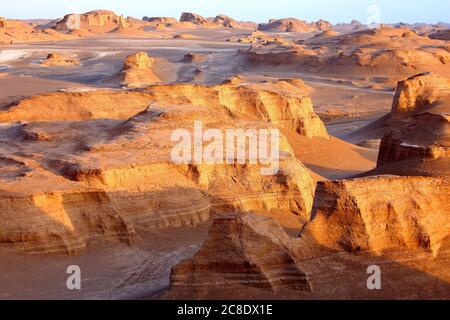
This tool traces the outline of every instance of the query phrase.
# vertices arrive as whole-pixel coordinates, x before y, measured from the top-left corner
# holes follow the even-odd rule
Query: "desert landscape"
[[[109,10],[97,10],[45,20],[0,19],[0,299],[248,299],[299,300],[338,299],[450,299],[450,24],[381,24],[374,26],[357,21],[335,24],[325,20],[307,21],[297,18],[272,19],[264,23],[243,21],[221,14],[211,18],[185,11],[178,17],[127,17]],[[216,162],[203,160],[184,164],[173,160],[177,130],[195,138],[199,122],[204,133],[237,132],[236,152],[224,154],[224,146],[206,135],[187,152],[214,151]],[[269,169],[268,154],[262,157],[262,137],[253,151],[252,142],[256,132],[279,132],[276,170],[271,174],[261,174]],[[67,289],[68,266],[80,266],[82,290]],[[380,267],[383,287],[373,291],[367,287],[369,266]],[[241,162],[240,153],[250,157]]]

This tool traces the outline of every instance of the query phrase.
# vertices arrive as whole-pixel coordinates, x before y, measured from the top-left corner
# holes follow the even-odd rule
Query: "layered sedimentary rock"
[[[50,67],[53,66],[75,66],[80,65],[80,60],[75,57],[70,57],[66,55],[57,53],[50,53],[45,60],[41,62],[41,65]]]
[[[379,158],[379,165],[406,159],[414,155],[424,158],[428,156],[435,158],[446,155],[450,144],[450,116],[443,114],[421,113],[411,117],[411,121],[407,122],[407,127],[394,131],[383,139],[382,146]],[[394,145],[399,148],[391,149]]]
[[[346,34],[338,34],[327,37],[316,37],[294,44],[290,44],[267,46],[252,46],[247,52],[241,51],[248,57],[248,61],[260,67],[266,65],[276,66],[289,64],[297,67],[303,71],[319,73],[330,75],[343,74],[341,75],[379,76],[388,77],[393,82],[409,77],[417,73],[430,71],[450,77],[450,54],[443,41],[435,40],[421,36],[408,29],[401,29],[384,27],[380,29],[369,29]]]
[[[327,135],[323,125],[312,111],[307,95],[291,95],[288,90],[302,91],[302,82],[286,80],[279,83],[261,84],[256,87],[233,84],[206,87],[185,85],[153,86],[141,91],[115,91],[61,92],[38,95],[7,107],[1,115],[1,121],[37,121],[32,123],[6,124],[0,128],[0,147],[0,153],[5,156],[0,170],[1,190],[0,195],[3,200],[1,241],[30,251],[75,252],[83,249],[97,236],[131,242],[136,228],[158,228],[195,225],[210,218],[211,214],[253,210],[265,212],[280,210],[306,219],[312,206],[314,184],[307,169],[292,154],[292,149],[284,136],[280,137],[280,158],[271,164],[250,157],[243,162],[234,155],[220,161],[192,161],[179,163],[173,160],[173,150],[178,144],[171,136],[177,129],[185,129],[193,138],[195,121],[200,121],[204,129],[239,130],[245,134],[251,129],[249,139],[253,137],[252,132],[288,127],[307,135]],[[243,144],[236,148],[249,154],[250,145]],[[272,164],[276,165],[270,175],[261,175]],[[204,141],[203,150],[211,150],[210,141]],[[316,123],[320,124],[319,129],[308,126]],[[220,146],[220,139],[211,144]],[[18,216],[16,208],[20,208],[22,215]],[[148,105],[158,100],[160,104]],[[32,225],[25,221],[36,221]]]
[[[404,81],[398,83],[396,92],[393,103],[392,113],[411,113],[430,105],[442,99],[443,97],[450,96],[450,78],[446,78],[436,74],[428,73],[416,75]]]
[[[309,32],[318,31],[314,25],[310,24],[305,21],[292,18],[287,18],[283,19],[274,19],[270,20],[267,24],[258,24],[258,31],[272,31],[293,32]]]
[[[210,23],[208,20],[200,15],[194,13],[184,12],[183,12],[179,20],[181,22],[187,22],[195,24],[195,25],[206,26]]]
[[[170,24],[175,24],[179,21],[175,18],[171,17],[146,17],[146,16],[141,20],[155,24],[161,24],[165,25]]]
[[[416,145],[415,139],[409,139],[408,137],[419,123],[425,123],[429,118],[430,122],[427,130],[426,125],[421,129],[415,131],[414,136],[420,135],[423,129],[425,135],[429,137],[428,142],[424,146],[419,140],[418,145],[427,148],[432,145],[433,136],[429,131],[434,130],[434,126],[441,127],[450,109],[450,79],[433,73],[422,73],[399,82],[397,88],[393,101],[391,113],[369,125],[349,135],[347,138],[355,142],[365,139],[381,139],[387,135],[386,139],[392,141],[391,137],[398,141],[398,145],[404,143],[404,147]],[[425,112],[429,114],[420,115]]]
[[[217,25],[219,26],[223,26],[229,28],[241,28],[240,24],[235,20],[232,18],[225,15],[217,15],[212,22]]]
[[[447,30],[440,30],[429,35],[429,37],[433,39],[444,40],[449,41],[450,39],[450,29],[445,29]]]
[[[129,87],[141,87],[149,85],[155,83],[161,82],[161,80],[153,73],[152,68],[154,60],[150,58],[146,52],[139,52],[129,56],[124,60],[123,75],[123,79],[121,85]]]
[[[51,41],[66,40],[73,39],[74,37],[49,29],[42,29],[27,23],[23,21],[6,19],[2,18],[0,21],[0,43],[5,43],[9,44],[19,42],[28,42],[47,41]]]
[[[300,134],[309,137],[329,137],[322,122],[313,111],[312,102],[307,94],[302,94],[302,91],[286,82],[281,81],[275,85],[274,84],[240,85],[226,84],[214,86],[203,86],[186,84],[173,86],[153,86],[144,90],[152,96],[154,100],[163,103],[174,103],[187,102],[196,105],[221,105],[225,107],[235,114],[243,114],[256,117],[258,119],[268,121],[276,126],[291,129],[296,131]]]
[[[215,220],[210,230],[208,238],[198,253],[191,259],[184,262],[173,268],[171,276],[171,289],[179,294],[185,292],[198,297],[216,291],[234,292],[248,288],[256,288],[276,292],[280,290],[305,291],[311,290],[307,276],[296,261],[293,241],[275,220],[249,213],[226,216]]]
[[[186,84],[168,85],[156,85],[148,87],[142,92],[120,92],[98,91],[75,93],[68,92],[51,93],[39,95],[14,103],[4,112],[0,112],[0,121],[37,120],[51,121],[56,120],[81,120],[105,118],[122,119],[132,116],[144,110],[149,103],[156,102],[167,105],[174,104],[190,104],[206,106],[220,106],[224,107],[236,116],[245,115],[255,119],[268,121],[278,127],[291,129],[307,137],[328,137],[324,124],[314,112],[308,87],[293,81],[286,80],[275,83],[247,84],[227,84],[212,86],[206,86]],[[144,66],[148,65],[144,60]]]
[[[97,10],[79,14],[68,14],[52,28],[61,32],[72,32],[75,30],[80,30],[95,33],[106,33],[114,31],[116,32],[131,29],[139,29],[143,26],[143,22],[132,18],[125,18],[111,11],[105,10]]]
[[[373,251],[381,253],[386,250],[399,248],[424,250],[436,255],[445,243],[450,234],[450,203],[449,199],[450,181],[446,178],[380,176],[352,180],[320,182],[317,188],[311,220],[303,230],[302,239],[331,249],[352,252]]]

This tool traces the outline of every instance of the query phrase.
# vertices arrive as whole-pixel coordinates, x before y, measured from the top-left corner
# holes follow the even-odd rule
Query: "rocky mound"
[[[12,20],[1,18],[0,21],[0,43],[9,44],[19,42],[31,42],[46,41],[50,41],[67,40],[75,38],[50,29],[42,29],[36,26],[32,25],[20,20]]]
[[[273,19],[266,23],[258,25],[258,31],[269,31],[290,32],[313,32],[318,30],[316,26],[312,24],[307,23],[306,21],[300,20],[293,18],[287,18],[283,19]]]
[[[179,20],[181,22],[186,22],[191,23],[197,25],[203,26],[207,26],[211,23],[208,20],[200,15],[193,13],[187,12],[183,12]]]
[[[230,28],[241,28],[241,26],[237,21],[232,18],[225,15],[218,15],[213,19],[212,23],[216,25],[225,27]]]
[[[436,39],[441,40],[450,41],[450,29],[445,29],[447,30],[440,30],[436,32],[429,35],[430,38],[432,39]]]
[[[316,22],[313,23],[317,29],[318,30],[323,32],[324,31],[329,31],[333,29],[333,25],[329,22],[321,19]]]
[[[138,52],[127,57],[124,61],[124,65],[122,73],[123,75],[123,80],[121,81],[121,85],[131,88],[142,87],[157,83],[162,81],[153,73],[152,68],[154,60],[150,58],[146,52]]]
[[[41,62],[41,65],[49,67],[58,66],[76,66],[80,65],[80,62],[78,58],[74,57],[68,57],[67,55],[56,53],[51,53],[49,54],[48,54],[47,58]]]
[[[68,14],[52,28],[58,31],[68,33],[74,30],[82,30],[98,34],[100,33],[117,32],[130,29],[131,30],[140,30],[143,26],[143,22],[132,18],[125,18],[111,11],[105,10],[96,10],[81,14]]]
[[[172,269],[171,280],[171,289],[178,295],[186,294],[189,298],[206,296],[213,293],[221,292],[221,294],[234,293],[245,290],[249,287],[276,292],[280,290],[305,291],[311,290],[308,278],[297,262],[295,257],[293,241],[275,220],[248,213],[248,214],[226,216],[215,220],[210,230],[208,238],[199,251],[193,258],[182,263]]]
[[[148,17],[144,16],[142,20],[149,23],[157,25],[159,24],[166,25],[171,24],[175,24],[179,21],[175,18],[171,17]]]
[[[272,36],[266,33],[259,31],[255,31],[250,34],[250,35],[243,37],[233,37],[228,40],[230,41],[234,41],[242,43],[256,44],[265,45],[273,44],[284,45],[289,45],[289,42],[280,37],[276,36]]]
[[[406,175],[439,176],[446,175],[450,175],[450,118],[448,114],[421,113],[412,116],[410,120],[402,127],[396,129],[384,136],[381,142],[380,151],[378,161],[378,167],[375,171],[379,173],[386,173]]]

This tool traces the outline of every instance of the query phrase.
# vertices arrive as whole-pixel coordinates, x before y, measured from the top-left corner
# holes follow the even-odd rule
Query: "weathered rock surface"
[[[311,24],[307,23],[306,21],[300,20],[293,18],[287,18],[283,19],[277,19],[279,20],[274,19],[270,20],[268,24],[258,24],[258,31],[272,31],[293,32],[310,32],[317,31],[316,27]]]
[[[450,29],[445,29],[447,30],[440,30],[429,35],[430,38],[435,39],[449,41],[450,39]]]
[[[250,158],[245,164],[233,159],[233,164],[207,163],[178,164],[173,162],[171,153],[176,143],[170,138],[175,129],[185,128],[193,134],[194,121],[202,121],[204,128],[254,130],[280,127],[297,129],[305,135],[326,134],[322,123],[314,115],[303,95],[291,95],[288,90],[301,91],[301,83],[289,80],[276,84],[262,84],[258,88],[224,85],[207,87],[186,85],[152,86],[141,92],[127,91],[58,92],[35,96],[6,108],[1,121],[37,121],[26,125],[8,125],[0,127],[0,152],[5,158],[0,174],[2,184],[0,195],[3,200],[1,241],[29,251],[76,252],[85,248],[95,236],[131,242],[136,228],[159,228],[195,225],[208,219],[211,215],[239,211],[263,211],[282,210],[305,219],[311,210],[314,185],[308,171],[292,154],[292,149],[285,138],[281,137],[279,170],[268,176],[261,175],[263,164]],[[319,122],[323,129],[308,128],[309,124]],[[139,61],[133,61],[132,66],[143,66]],[[146,106],[157,100],[161,105]],[[16,208],[21,208],[22,215],[16,215]],[[32,225],[25,221],[36,221]]]
[[[166,85],[156,85],[148,87],[142,92],[121,92],[97,91],[77,93],[66,92],[52,93],[37,95],[19,102],[12,105],[4,112],[0,112],[0,122],[41,120],[45,121],[64,120],[81,120],[105,118],[118,119],[124,119],[132,116],[144,110],[151,102],[157,102],[164,105],[185,104],[201,105],[208,107],[223,106],[236,116],[245,115],[255,119],[268,121],[278,127],[291,129],[307,137],[328,137],[324,124],[314,112],[311,99],[309,96],[310,88],[285,81],[274,83],[248,84],[227,84],[212,86],[206,86],[186,84]],[[148,66],[148,61],[144,59],[141,64],[136,64],[136,58],[131,58],[131,65]]]
[[[171,278],[171,289],[179,294],[182,292],[189,293],[191,297],[196,296],[200,297],[212,291],[231,292],[235,290],[241,290],[246,287],[251,287],[276,292],[281,289],[296,291],[310,291],[311,288],[306,275],[297,262],[294,248],[293,241],[275,220],[254,214],[247,213],[227,216],[216,219],[211,227],[208,238],[198,253],[191,259],[184,262],[173,268]]]
[[[219,15],[214,18],[213,23],[219,26],[221,26],[231,28],[241,28],[240,24],[235,20],[232,18],[225,15]]]
[[[139,52],[129,56],[124,60],[123,75],[123,79],[121,82],[121,86],[132,87],[142,87],[161,82],[161,80],[153,73],[152,68],[154,60],[150,58],[146,52]]]
[[[430,105],[442,99],[443,97],[450,96],[450,78],[446,78],[436,74],[428,73],[416,75],[404,81],[399,82],[397,88],[393,103],[392,113],[411,113]]]
[[[302,237],[306,242],[315,243],[327,248],[351,252],[374,251],[380,253],[386,250],[399,248],[424,250],[436,255],[448,239],[450,230],[450,207],[449,194],[450,182],[447,178],[404,177],[381,176],[341,181],[320,182],[317,188],[311,220],[304,229]]]
[[[181,16],[179,21],[182,22],[187,22],[192,23],[196,25],[205,26],[209,25],[210,22],[205,18],[200,15],[194,13],[184,12],[183,12]]]
[[[299,70],[329,75],[340,75],[377,76],[387,77],[394,82],[407,78],[419,73],[429,71],[450,77],[450,54],[445,48],[445,42],[438,40],[434,40],[417,34],[409,29],[383,27],[379,29],[369,29],[346,34],[338,34],[326,37],[316,37],[297,43],[274,44],[270,46],[262,46],[254,45],[247,51],[241,51],[247,56],[250,63],[259,67],[266,65],[275,66],[291,65]],[[265,31],[268,26],[263,26],[260,30]]]
[[[400,143],[405,145],[400,149],[407,149],[417,144],[423,147],[427,148],[433,144],[433,134],[429,133],[436,128],[441,128],[450,109],[450,79],[436,74],[428,73],[416,75],[406,80],[399,82],[397,88],[393,101],[391,113],[363,128],[349,135],[347,138],[356,142],[366,139],[380,139],[386,136],[392,137]],[[428,138],[426,144],[420,143],[419,139],[410,139],[406,136],[413,134],[417,137],[424,133]],[[422,128],[418,130],[413,129],[419,125]],[[428,126],[425,124],[427,120],[431,121]],[[428,115],[420,115],[423,113],[428,113]],[[390,145],[394,140],[387,138],[391,141]]]
[[[50,67],[55,66],[76,66],[80,65],[80,60],[76,57],[70,57],[66,55],[57,53],[50,53],[45,60],[41,62],[41,65]]]

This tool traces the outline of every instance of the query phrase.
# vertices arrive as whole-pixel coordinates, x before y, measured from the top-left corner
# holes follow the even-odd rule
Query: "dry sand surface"
[[[427,36],[425,29],[383,27],[374,30],[357,23],[335,26],[323,20],[312,23],[294,19],[273,20],[265,24],[244,23],[222,15],[210,19],[185,12],[180,20],[168,18],[127,19],[109,11],[96,11],[77,16],[69,15],[40,29],[21,21],[0,20],[0,106],[0,299],[122,299],[227,298],[232,291],[234,298],[293,299],[450,299],[450,224],[449,167],[450,49],[445,30]],[[233,164],[179,164],[171,162],[172,133],[181,127],[192,131],[194,121],[202,121],[205,128],[247,130],[280,129],[280,170],[270,176],[261,176],[262,163],[240,163],[232,156]],[[367,266],[380,265],[383,271],[383,291],[367,291]],[[66,285],[68,265],[81,266],[83,278],[81,291],[68,291]],[[79,17],[80,25],[74,30],[72,25]]]

